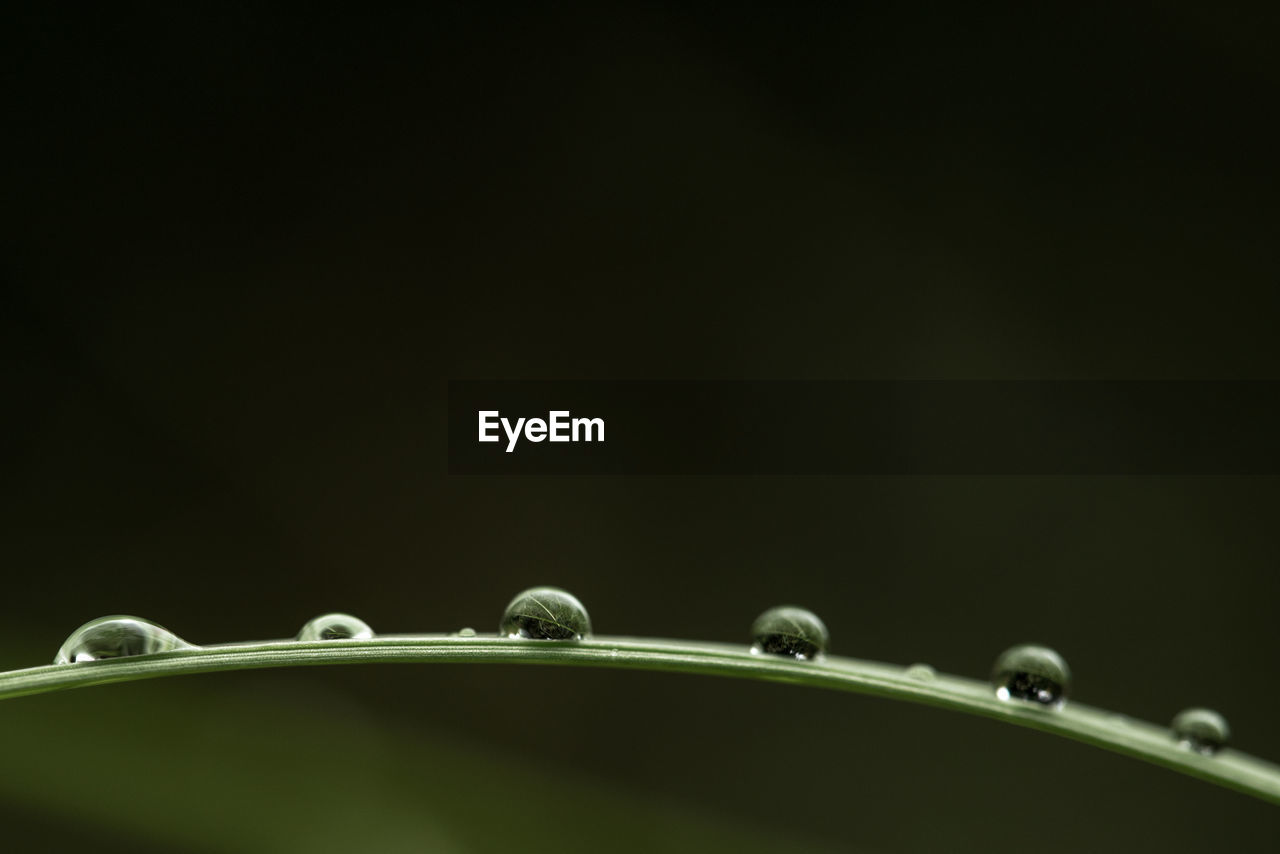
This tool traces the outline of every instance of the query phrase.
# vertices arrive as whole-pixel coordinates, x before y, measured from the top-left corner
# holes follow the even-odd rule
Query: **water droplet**
[[[83,625],[73,632],[59,650],[54,660],[55,665],[152,654],[194,647],[168,630],[146,619],[123,615],[114,615],[93,620]]]
[[[1230,732],[1226,719],[1216,711],[1204,708],[1189,708],[1182,711],[1173,719],[1171,726],[1175,738],[1181,746],[1205,755],[1212,755],[1222,748],[1229,740]]]
[[[586,609],[576,597],[562,589],[544,586],[525,590],[513,598],[504,612],[498,634],[514,638],[557,640],[580,640],[590,635],[591,625]]]
[[[934,681],[937,677],[936,671],[931,665],[924,663],[915,663],[906,668],[905,673],[908,677],[922,681]]]
[[[351,639],[367,640],[374,637],[374,632],[368,624],[356,617],[343,613],[327,613],[314,618],[307,622],[298,633],[297,641],[321,641]]]
[[[1065,661],[1052,649],[1042,646],[1027,644],[1011,647],[999,656],[993,668],[991,678],[998,697],[1002,700],[1014,699],[1058,707],[1065,703],[1070,687],[1070,671]]]
[[[790,657],[800,660],[814,659],[824,653],[829,643],[829,633],[824,623],[813,613],[797,606],[778,606],[767,610],[756,619],[752,627],[753,644],[750,651],[754,654],[768,654]]]
[[[459,637],[470,638],[475,637],[477,633],[475,629],[470,627],[464,627],[457,633]]]

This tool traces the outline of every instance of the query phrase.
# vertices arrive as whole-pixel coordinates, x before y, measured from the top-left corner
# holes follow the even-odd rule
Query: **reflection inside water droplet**
[[[368,624],[356,617],[343,613],[328,613],[316,617],[308,621],[297,634],[297,641],[319,641],[353,639],[367,640],[374,637],[374,632]]]
[[[790,657],[800,660],[812,660],[826,651],[829,641],[829,635],[825,624],[812,612],[796,606],[778,606],[764,611],[754,622],[752,628],[753,644],[750,651],[754,654],[766,654]]]
[[[153,654],[194,647],[168,630],[146,619],[123,615],[115,615],[96,619],[85,624],[71,634],[53,659],[55,664],[75,663]]]
[[[591,625],[586,609],[575,596],[559,588],[543,586],[525,590],[513,598],[506,608],[500,623],[499,634],[507,637],[546,640],[580,640],[591,635]]]
[[[460,637],[469,638],[475,637],[477,633],[475,629],[470,627],[464,627],[458,631],[457,635]]]
[[[1025,701],[1059,708],[1066,700],[1070,687],[1070,671],[1065,661],[1052,649],[1040,645],[1025,644],[1012,647],[1000,655],[992,670],[991,680],[999,699]]]
[[[1197,707],[1183,710],[1172,720],[1171,727],[1175,738],[1181,746],[1205,755],[1212,755],[1220,750],[1229,741],[1230,731],[1226,719],[1219,713],[1210,709]]]

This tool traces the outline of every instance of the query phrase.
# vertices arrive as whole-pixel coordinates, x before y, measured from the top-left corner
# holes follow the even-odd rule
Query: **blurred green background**
[[[459,6],[353,12],[94,8],[7,12],[3,331],[6,418],[1,667],[46,663],[71,629],[99,614],[138,613],[198,644],[289,636],[314,613],[348,609],[384,632],[493,629],[509,596],[532,583],[561,584],[585,600],[598,632],[745,641],[752,617],[782,600],[815,608],[830,625],[835,652],[982,677],[1003,647],[1026,639],[1054,645],[1074,667],[1079,700],[1159,722],[1192,703],[1222,710],[1240,748],[1277,760],[1277,482],[1270,478],[450,478],[444,474],[447,378],[1275,378],[1278,252],[1275,16],[1173,5],[1084,10],[1073,4],[964,11],[790,4],[733,9],[635,3],[541,9]],[[613,850],[979,851],[1013,844],[1043,851],[1267,850],[1278,833],[1275,808],[1125,758],[993,722],[868,698],[687,676],[549,668],[369,667],[235,673],[98,688],[0,703],[0,819],[15,850],[228,851],[500,851],[529,847]]]

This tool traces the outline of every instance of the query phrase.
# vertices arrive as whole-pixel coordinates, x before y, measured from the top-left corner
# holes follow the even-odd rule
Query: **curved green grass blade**
[[[1055,734],[1151,762],[1280,805],[1280,766],[1228,748],[1210,757],[1179,746],[1166,728],[1073,702],[1058,710],[1029,703],[999,701],[987,683],[949,675],[922,675],[898,666],[837,656],[808,661],[752,654],[742,646],[701,642],[599,636],[581,642],[554,642],[504,638],[433,635],[409,635],[319,642],[277,641],[183,649],[165,653],[67,665],[52,665],[0,673],[0,699],[93,685],[194,673],[292,666],[374,663],[487,663],[548,664],[625,668],[713,675],[773,681],[886,697],[957,710]]]

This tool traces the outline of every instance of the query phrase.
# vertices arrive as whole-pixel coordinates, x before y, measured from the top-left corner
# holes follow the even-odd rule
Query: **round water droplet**
[[[307,622],[298,633],[297,641],[320,641],[350,639],[366,640],[374,637],[374,632],[368,624],[356,617],[343,613],[327,613],[314,618]]]
[[[54,660],[55,665],[152,654],[194,647],[168,630],[146,619],[123,615],[115,615],[92,620],[73,632],[59,650]]]
[[[586,609],[575,596],[559,588],[543,586],[525,590],[513,598],[504,612],[498,634],[514,638],[554,640],[580,640],[591,635],[591,625]]]
[[[998,697],[1002,700],[1016,699],[1056,707],[1065,703],[1070,687],[1070,671],[1065,661],[1052,649],[1042,646],[1027,644],[1012,647],[1000,655],[993,668],[991,678]]]
[[[457,633],[459,637],[470,638],[475,637],[477,633],[475,629],[470,627],[464,627]]]
[[[931,665],[924,663],[915,663],[906,668],[905,674],[909,677],[921,681],[934,681],[937,677],[936,671]]]
[[[824,622],[813,613],[797,606],[778,606],[767,610],[757,617],[752,626],[753,645],[750,652],[790,657],[800,660],[811,660],[825,652],[829,642],[829,634]]]
[[[1229,740],[1230,732],[1226,719],[1216,711],[1204,708],[1189,708],[1176,715],[1171,724],[1174,736],[1181,746],[1205,755],[1212,755],[1222,748]]]

